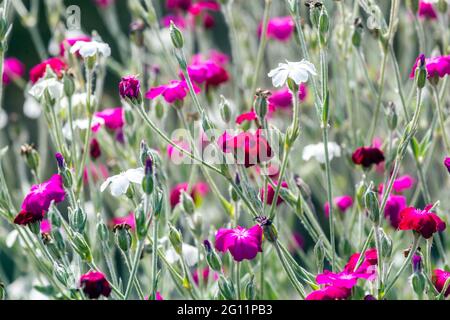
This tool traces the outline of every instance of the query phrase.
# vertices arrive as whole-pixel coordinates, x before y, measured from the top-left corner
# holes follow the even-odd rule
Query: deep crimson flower
[[[45,213],[45,211],[37,212],[32,212],[22,209],[17,215],[14,220],[14,223],[18,225],[26,225],[42,221],[44,217]]]
[[[421,234],[424,238],[428,239],[436,232],[440,232],[446,229],[446,225],[436,214],[429,211],[431,209],[431,205],[429,205],[422,210],[410,207],[403,209],[400,213],[400,217],[399,230],[413,230]]]
[[[99,112],[95,113],[95,117],[97,117],[103,119],[105,125],[108,129],[115,130],[120,129],[124,126],[125,122],[124,115],[124,110],[121,106],[116,108],[111,108],[105,109]]]
[[[374,275],[376,271],[375,265],[377,264],[377,251],[374,247],[370,249],[366,250],[362,264],[355,270],[356,265],[360,257],[360,253],[356,253],[351,256],[348,262],[345,266],[343,271],[347,273],[365,274]]]
[[[361,165],[366,168],[371,166],[374,164],[378,164],[384,161],[385,159],[383,152],[378,148],[368,147],[358,147],[354,152],[352,156],[352,159],[355,164],[360,165]]]
[[[444,160],[444,164],[450,174],[450,157],[446,157]]]
[[[268,21],[267,30],[267,37],[270,39],[275,39],[283,42],[288,41],[291,37],[293,33],[295,28],[295,24],[293,18],[290,16],[283,17],[276,17],[272,18]],[[258,35],[260,38],[262,31],[262,23],[259,24],[258,31]]]
[[[85,42],[89,42],[93,40],[88,36],[84,35],[82,35],[80,36],[71,38],[67,38],[60,43],[60,55],[63,56],[65,55],[65,51],[66,47],[69,49],[76,43],[79,41]]]
[[[318,290],[316,290],[310,293],[306,298],[306,300],[344,300],[350,297],[351,293],[351,289],[333,286],[329,286]]]
[[[435,287],[440,294],[444,288],[445,284],[445,283],[450,276],[450,272],[445,271],[440,269],[435,269],[433,272],[432,280]],[[450,285],[445,292],[444,294],[446,298],[450,293]]]
[[[86,274],[82,275],[80,279],[80,286],[85,294],[91,299],[97,299],[102,295],[108,298],[111,292],[111,288],[103,273],[94,271],[91,271]]]
[[[130,75],[131,76],[126,76],[122,78],[119,84],[119,89],[120,95],[123,99],[127,98],[131,99],[135,99],[139,98],[140,92],[140,82],[138,78],[136,76]]]
[[[351,196],[347,195],[342,195],[344,196],[335,197],[333,200],[334,203],[337,208],[342,212],[344,212],[353,205],[353,200]],[[328,201],[326,202],[324,206],[325,214],[328,218],[330,209]]]
[[[65,196],[65,192],[63,186],[62,178],[60,175],[56,174],[49,180],[40,184],[32,186],[30,192],[26,196],[23,201],[22,206],[22,211],[33,214],[36,218],[43,214],[43,212],[47,212],[52,201],[58,203],[64,201]]]
[[[178,101],[183,101],[187,94],[189,90],[186,81],[182,80],[171,80],[169,84],[163,85],[156,87],[150,89],[146,94],[146,98],[152,100],[161,95],[162,95],[165,101],[170,104],[174,103]],[[200,89],[194,85],[194,90],[197,95],[200,91]]]
[[[18,59],[13,57],[7,57],[9,58],[5,58],[4,63],[3,78],[3,83],[6,85],[10,84],[13,81],[22,77],[25,73],[25,67],[23,63]]]
[[[167,9],[171,10],[175,10],[179,9],[185,11],[186,11],[190,8],[192,4],[192,0],[166,0],[166,5]]]
[[[249,111],[251,112],[243,113],[237,116],[235,121],[236,123],[236,124],[240,125],[244,122],[246,121],[250,122],[256,120],[257,118],[257,116],[255,112],[253,111]]]
[[[215,25],[215,20],[214,16],[208,13],[205,13],[203,16],[203,27],[206,29],[212,29]]]
[[[269,185],[268,183],[267,190],[267,199],[266,203],[270,205],[273,203],[275,195],[275,190],[270,183]],[[264,202],[266,193],[264,190],[264,188],[261,188],[260,193],[261,200]],[[276,202],[276,205],[282,204],[283,200],[280,195],[278,198]],[[282,181],[281,186],[281,188],[288,188],[288,185],[286,181]],[[278,183],[279,182],[275,181],[274,184],[277,185]]]
[[[400,221],[400,213],[405,207],[406,209],[406,197],[405,197],[401,195],[390,195],[386,203],[384,212],[384,216],[389,219],[391,225],[396,229],[399,227]]]
[[[418,16],[422,18],[434,20],[437,19],[437,13],[432,3],[422,0],[419,2]]]
[[[33,84],[43,77],[44,77],[47,67],[48,66],[55,72],[58,77],[62,77],[62,71],[67,69],[68,67],[67,65],[62,59],[58,58],[50,58],[35,66],[31,69],[29,73],[30,79]]]
[[[445,56],[439,56],[425,59],[425,65],[427,72],[427,78],[429,79],[435,77],[442,78],[450,74],[450,55]],[[410,78],[415,78],[415,71],[421,59],[421,55],[419,55],[412,69],[410,74]]]
[[[258,252],[263,252],[261,247],[263,230],[258,224],[248,229],[238,226],[234,229],[226,229],[222,228],[217,231],[215,239],[215,247],[218,251],[223,252],[229,251],[232,256],[233,256],[234,260],[239,262],[245,259],[250,260],[254,259]]]
[[[89,151],[90,153],[90,157],[94,160],[98,159],[101,155],[101,150],[100,145],[97,139],[95,138],[93,138],[90,143],[90,147]]]
[[[209,191],[209,187],[207,183],[203,182],[199,182],[192,186],[190,195],[194,201],[197,207],[201,204],[203,197],[207,195]],[[170,204],[173,209],[180,201],[182,191],[187,191],[188,187],[188,182],[178,183],[174,188],[171,189],[170,196]]]

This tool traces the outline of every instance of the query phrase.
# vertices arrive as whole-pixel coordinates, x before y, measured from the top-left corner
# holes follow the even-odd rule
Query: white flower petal
[[[280,87],[284,86],[287,80],[289,73],[287,70],[280,70],[279,72],[275,74],[272,78],[272,82],[274,87]]]
[[[100,187],[100,192],[104,192],[109,185],[110,185],[113,180],[114,180],[115,176],[113,177],[108,177],[106,181],[104,181]]]
[[[130,169],[125,172],[125,175],[127,179],[131,182],[139,184],[143,182],[142,181],[145,175],[144,170],[143,168],[139,168],[135,169]]]
[[[122,175],[115,176],[113,180],[110,185],[110,189],[111,193],[114,197],[118,197],[126,193],[127,190],[130,184],[130,182],[125,176],[121,174]]]

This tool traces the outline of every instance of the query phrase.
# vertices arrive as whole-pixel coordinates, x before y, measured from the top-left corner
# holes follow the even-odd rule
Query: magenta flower
[[[415,179],[409,175],[404,175],[402,176],[397,178],[394,182],[393,186],[393,190],[398,193],[400,193],[413,187],[415,183]]]
[[[430,58],[425,58],[425,65],[427,72],[427,77],[428,79],[436,77],[442,78],[449,74],[450,74],[450,55],[445,56],[441,56]],[[415,78],[415,71],[421,59],[421,55],[419,55],[412,69],[410,74],[410,78]]]
[[[164,300],[162,296],[158,290],[155,295],[155,300],[158,301],[162,301]],[[150,296],[146,296],[145,299],[146,300],[150,300]]]
[[[444,164],[450,174],[450,157],[446,157],[444,160]]]
[[[80,281],[80,286],[85,294],[91,299],[97,299],[102,295],[108,298],[111,292],[111,288],[103,273],[94,271],[91,271],[81,276]]]
[[[182,102],[186,96],[189,90],[186,81],[182,80],[172,80],[169,84],[156,87],[150,89],[146,94],[146,98],[152,100],[161,95],[162,95],[165,101],[170,104],[177,102]],[[197,95],[200,91],[200,89],[194,85],[194,90]]]
[[[424,0],[421,0],[419,3],[418,16],[425,19],[429,19],[433,20],[437,19],[437,13],[432,3],[429,2]]]
[[[216,87],[228,81],[230,76],[224,66],[228,63],[228,56],[220,52],[216,51],[210,51],[207,58],[200,54],[194,55],[192,58],[191,64],[188,67],[188,73],[190,77],[195,83],[200,84],[205,83],[207,89],[210,87]]]
[[[209,187],[207,183],[203,182],[199,182],[192,186],[190,195],[194,201],[196,206],[201,206],[202,198],[209,193]],[[183,191],[187,191],[188,187],[188,182],[178,183],[174,188],[171,189],[169,198],[171,206],[173,209],[180,201],[181,194]]]
[[[245,122],[249,122],[253,121],[257,119],[257,116],[255,112],[253,111],[249,111],[251,112],[243,113],[237,116],[235,121],[236,123],[236,124],[240,125]]]
[[[406,209],[406,197],[405,197],[401,195],[390,195],[387,200],[384,212],[384,216],[388,219],[391,225],[396,229],[399,227],[400,221],[400,213],[405,207]]]
[[[104,123],[104,124],[108,129],[115,130],[121,129],[124,125],[125,124],[124,113],[124,109],[121,107],[116,107],[118,108],[113,108],[105,109],[99,112],[95,113],[95,117],[103,119]]]
[[[370,249],[366,250],[362,264],[355,270],[356,265],[360,257],[360,253],[356,253],[351,256],[348,262],[345,266],[343,271],[347,273],[366,274],[370,275],[374,275],[376,271],[376,266],[378,261],[377,258],[377,251],[374,247]]]
[[[293,33],[295,28],[295,23],[291,16],[287,16],[283,17],[277,17],[273,18],[268,21],[267,30],[267,37],[270,39],[275,39],[284,42],[289,40]],[[258,28],[258,35],[260,38],[262,31],[262,22]]]
[[[423,210],[410,207],[403,209],[400,213],[400,219],[399,230],[413,230],[419,233],[426,239],[430,238],[435,232],[441,232],[446,229],[446,224],[433,212],[429,211],[432,206],[428,204]]]
[[[25,71],[25,67],[23,63],[18,59],[13,57],[8,57],[10,58],[5,58],[4,63],[3,78],[3,83],[6,85],[10,84],[13,81],[20,78],[24,75]]]
[[[317,284],[324,285],[332,286],[350,289],[354,287],[357,283],[358,279],[363,278],[367,278],[370,276],[366,274],[341,272],[339,273],[334,273],[330,271],[326,270],[323,273],[316,276],[316,280]]]
[[[264,189],[265,188],[261,188],[260,193],[261,200],[264,201],[265,199],[265,194],[267,193],[267,199],[266,203],[270,205],[273,203],[275,195],[275,190],[270,183],[267,187],[267,191],[266,193]],[[283,200],[279,195],[276,202],[276,205],[282,204]],[[283,181],[281,184],[281,188],[288,188],[288,185],[286,181]],[[278,183],[279,182],[275,181],[274,184],[277,185]]]
[[[370,167],[375,164],[377,165],[385,160],[383,152],[378,148],[368,147],[361,147],[356,149],[352,155],[352,161],[357,165],[361,165],[366,168]]]
[[[347,195],[342,195],[344,196],[335,197],[333,200],[334,205],[342,212],[344,213],[345,211],[353,205],[353,200],[351,196]],[[330,208],[328,202],[326,202],[324,206],[325,214],[328,218]]]
[[[138,78],[136,76],[130,75],[131,76],[126,76],[122,78],[119,84],[119,89],[120,95],[123,99],[127,98],[132,100],[134,99],[138,99],[140,94],[140,82]]]
[[[220,11],[220,4],[216,2],[213,0],[208,0],[204,1],[199,1],[191,5],[189,9],[189,13],[195,16],[199,15],[203,12],[208,10],[211,11]]]
[[[172,10],[177,10],[188,11],[192,4],[192,0],[166,0],[166,5],[167,9]]]
[[[248,229],[238,226],[234,229],[226,229],[222,228],[217,231],[215,239],[215,247],[218,251],[223,252],[229,251],[235,261],[239,262],[245,259],[250,260],[254,259],[258,252],[263,252],[261,247],[263,230],[258,224]]]
[[[187,27],[187,23],[185,18],[181,15],[175,14],[177,15],[171,14],[165,16],[161,19],[161,23],[165,28],[169,28],[170,26],[172,21],[179,29],[184,29]]]
[[[52,230],[52,226],[50,221],[46,219],[44,219],[41,221],[40,228],[40,232],[43,233],[47,233],[47,234],[51,232]]]
[[[167,147],[167,154],[170,159],[174,161],[176,161],[185,157],[185,154],[181,151],[174,147],[173,145],[169,144]],[[187,141],[184,140],[180,141],[174,141],[175,144],[182,149],[188,152],[190,152],[191,148],[190,147],[190,143]]]
[[[435,287],[439,293],[442,293],[442,291],[448,278],[450,278],[450,272],[445,271],[440,269],[435,269],[433,272],[432,281]],[[449,286],[444,294],[445,298],[446,297],[450,294],[450,286]]]
[[[201,272],[201,278],[202,279],[200,279],[200,270],[196,269],[192,275],[192,277],[196,285],[199,286],[200,284],[200,280],[202,281],[204,285],[207,285],[209,281],[210,275],[210,269],[207,265]],[[214,271],[213,274],[213,280],[216,281],[218,280],[219,276],[219,274],[218,273]]]
[[[111,223],[113,227],[117,225],[126,224],[130,226],[132,231],[133,230],[135,229],[135,217],[133,212],[130,212],[127,216],[121,217],[116,217],[112,218]]]
[[[47,67],[48,66],[55,72],[58,77],[62,77],[62,71],[66,70],[68,67],[67,65],[62,59],[58,58],[50,58],[35,66],[31,69],[29,73],[30,79],[33,84],[43,77],[44,77]]]
[[[333,286],[329,286],[318,290],[316,290],[310,293],[306,298],[306,300],[344,300],[350,297],[351,293],[351,289]]]

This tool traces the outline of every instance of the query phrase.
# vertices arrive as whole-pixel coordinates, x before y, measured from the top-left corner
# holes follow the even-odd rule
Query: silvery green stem
[[[131,268],[131,272],[128,281],[125,292],[123,296],[123,300],[127,300],[131,292],[131,289],[135,279],[136,274],[139,264],[141,254],[144,247],[145,241],[141,240],[138,240],[138,245]]]
[[[237,300],[241,300],[241,274],[240,270],[241,268],[241,264],[242,263],[238,262],[236,264],[236,281],[235,279],[236,285],[236,296]]]
[[[445,120],[443,110],[441,105],[437,88],[435,85],[432,85],[432,89],[433,95],[438,112],[439,120],[439,124],[441,128],[442,133],[442,137],[444,144],[445,149],[448,155],[449,153],[450,155],[450,143],[449,143],[446,131],[445,124]]]
[[[158,260],[158,226],[159,218],[156,217],[153,221],[153,239],[154,239],[152,247],[152,296],[156,298],[157,286],[157,278],[158,272],[157,268]]]

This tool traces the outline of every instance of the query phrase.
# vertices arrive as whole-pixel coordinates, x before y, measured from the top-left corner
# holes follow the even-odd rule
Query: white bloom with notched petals
[[[35,98],[29,95],[26,95],[25,101],[23,107],[23,109],[24,115],[31,119],[38,119],[42,113],[42,109],[41,105],[37,102]]]
[[[63,95],[63,85],[61,82],[54,78],[48,78],[50,79],[45,79],[41,80],[34,85],[29,91],[29,94],[38,100],[41,100],[46,90],[47,90],[49,94],[52,99],[59,100]]]
[[[192,267],[196,265],[198,261],[198,248],[188,244],[184,243],[182,245],[182,253],[184,260],[185,258],[186,264],[190,267]],[[166,258],[168,262],[172,264],[176,262],[180,259],[180,257],[173,247],[170,247],[166,252]]]
[[[312,158],[315,158],[319,163],[324,164],[325,162],[325,150],[324,145],[323,143],[319,143],[317,144],[313,144],[305,146],[303,150],[303,160],[308,161]],[[341,149],[339,145],[334,142],[329,142],[328,144],[328,148],[330,162],[334,157],[340,157],[341,155]]]
[[[297,85],[304,83],[308,81],[310,75],[317,75],[316,69],[314,65],[310,62],[304,59],[299,62],[291,62],[286,60],[286,63],[279,63],[279,66],[268,73],[268,77],[272,78],[272,82],[274,87],[280,87],[284,86],[289,78],[293,80]]]
[[[143,168],[139,168],[135,169],[130,169],[117,175],[109,177],[101,186],[99,191],[103,192],[109,185],[110,191],[113,196],[118,197],[126,193],[127,190],[131,183],[141,184],[145,175]]]
[[[70,52],[73,54],[77,53],[77,52],[84,58],[92,57],[98,54],[102,55],[104,57],[109,57],[111,54],[111,50],[108,44],[102,42],[94,41],[87,42],[83,41],[78,41],[71,47]]]

